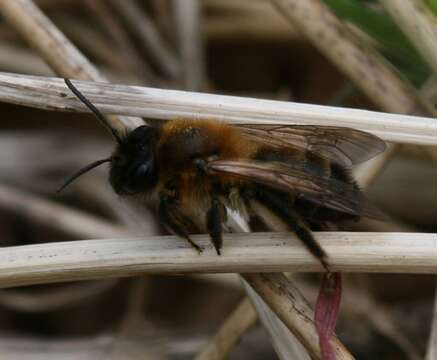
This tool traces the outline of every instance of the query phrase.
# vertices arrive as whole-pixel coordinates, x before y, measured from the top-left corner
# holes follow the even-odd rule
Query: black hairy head
[[[140,126],[129,133],[122,139],[112,157],[109,179],[111,185],[116,193],[122,195],[131,195],[139,193],[152,191],[155,187],[158,181],[158,166],[156,158],[156,147],[159,139],[160,129],[156,127],[148,126]]]
[[[114,190],[118,194],[133,194],[150,191],[156,186],[158,179],[158,169],[155,155],[155,151],[159,138],[160,128],[151,126],[141,126],[131,131],[125,137],[118,132],[107,119],[75,86],[69,79],[65,79],[65,83],[74,94],[97,118],[112,134],[117,143],[117,148],[113,155],[108,158],[96,161],[84,167],[68,178],[58,190],[60,192],[81,176],[93,169],[105,163],[110,163],[110,173],[109,180]]]

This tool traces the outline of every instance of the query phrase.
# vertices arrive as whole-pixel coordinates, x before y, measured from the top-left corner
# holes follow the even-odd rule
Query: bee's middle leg
[[[217,196],[212,196],[211,205],[206,215],[206,226],[212,242],[218,255],[221,255],[221,250],[223,242],[222,237],[222,224],[225,210],[223,205],[220,201]]]

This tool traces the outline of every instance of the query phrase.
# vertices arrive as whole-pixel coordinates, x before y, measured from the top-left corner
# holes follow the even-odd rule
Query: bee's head
[[[110,168],[109,180],[111,185],[116,193],[122,195],[136,194],[142,192],[148,192],[154,189],[158,181],[158,167],[156,159],[156,148],[159,137],[160,130],[156,127],[144,126],[140,126],[129,133],[126,137],[122,139],[112,157]]]
[[[156,147],[159,139],[160,129],[157,127],[145,126],[141,126],[131,131],[125,136],[121,136],[112,126],[99,110],[72,84],[70,80],[65,79],[65,82],[68,87],[77,97],[84,104],[94,113],[97,118],[112,134],[118,145],[115,152],[111,157],[94,162],[86,166],[68,178],[63,185],[59,188],[57,192],[61,191],[79,177],[89,171],[104,163],[110,163],[110,172],[109,181],[116,193],[122,195],[133,194],[151,191],[156,185],[158,181],[158,171],[155,153]]]

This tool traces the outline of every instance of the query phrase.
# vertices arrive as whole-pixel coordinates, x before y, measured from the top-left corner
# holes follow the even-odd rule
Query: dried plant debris
[[[0,289],[0,346],[3,357],[10,359],[206,359],[333,359],[336,350],[338,359],[434,359],[436,352],[435,275],[404,273],[436,271],[436,239],[435,162],[437,85],[432,70],[437,52],[433,40],[437,1],[401,0],[244,0],[156,0],[144,1],[0,0],[0,117],[0,228],[1,242],[0,287],[20,284],[30,285]],[[67,89],[62,79],[68,76],[107,117],[108,124],[120,137],[140,124],[156,124],[179,116],[243,123],[261,123],[273,133],[272,126],[290,123],[352,127],[365,130],[397,144],[355,173],[363,191],[388,217],[387,222],[344,222],[339,227],[308,221],[313,230],[354,231],[314,233],[326,246],[331,275],[302,275],[302,270],[321,271],[321,267],[289,233],[275,234],[270,229],[283,230],[274,220],[267,226],[254,216],[248,224],[230,210],[225,230],[254,234],[227,234],[220,259],[204,235],[194,235],[208,249],[200,256],[178,239],[168,237],[156,214],[157,203],[118,198],[107,183],[108,169],[104,166],[83,178],[61,198],[54,193],[64,178],[86,163],[108,156],[114,149],[110,138],[90,115],[57,111],[85,112],[84,106]],[[188,268],[199,272],[250,270],[243,287],[237,275],[200,275],[180,274]],[[332,155],[320,139],[306,138],[310,150]],[[281,271],[292,269],[298,272],[288,278],[280,273],[256,274],[259,269]],[[389,271],[398,275],[346,274],[351,270],[362,272]],[[124,244],[125,253],[110,254],[113,244]],[[218,161],[208,169],[233,165]],[[173,275],[155,275],[152,267]],[[208,94],[177,92],[173,90],[203,91]],[[240,177],[250,170],[240,164]],[[345,149],[344,141],[336,144],[340,153]],[[270,181],[270,173],[263,172],[262,181]],[[83,269],[73,267],[92,258]],[[118,278],[114,275],[128,276],[142,274],[135,278]],[[338,152],[330,160],[339,162]],[[126,86],[109,85],[104,80]]]

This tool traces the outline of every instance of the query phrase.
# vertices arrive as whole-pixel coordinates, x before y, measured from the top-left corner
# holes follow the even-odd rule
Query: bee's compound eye
[[[149,153],[147,157],[143,154],[129,162],[122,164],[115,163],[113,168],[111,169],[110,180],[115,192],[119,194],[134,194],[142,192],[147,192],[151,190],[156,186],[158,179],[158,170],[156,164],[155,157]]]
[[[128,178],[126,184],[131,192],[135,192],[148,191],[156,185],[158,177],[158,174],[154,157],[149,157],[147,160],[142,158],[142,162],[131,168],[129,172]]]

